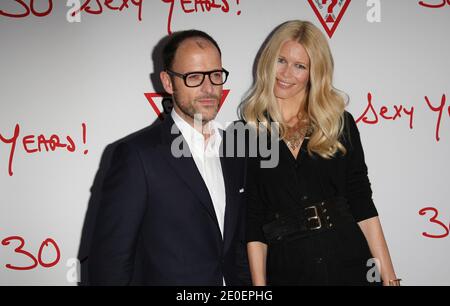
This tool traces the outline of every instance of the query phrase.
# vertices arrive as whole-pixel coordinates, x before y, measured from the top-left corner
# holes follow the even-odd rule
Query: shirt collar
[[[205,140],[203,135],[197,130],[182,118],[175,110],[174,107],[171,112],[172,118],[182,134],[192,152],[193,153],[197,153],[202,155],[206,151],[218,153],[222,139],[218,126],[217,122],[214,120],[209,121],[205,127],[205,128],[210,129],[211,133],[205,148]]]

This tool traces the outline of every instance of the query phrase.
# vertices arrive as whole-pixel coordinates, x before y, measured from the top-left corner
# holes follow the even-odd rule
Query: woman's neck
[[[302,101],[305,99],[298,99],[296,96],[295,99],[278,99],[278,104],[279,102],[281,112],[284,122],[285,123],[290,126],[294,125],[298,122],[299,118],[301,118],[304,107],[304,103]]]

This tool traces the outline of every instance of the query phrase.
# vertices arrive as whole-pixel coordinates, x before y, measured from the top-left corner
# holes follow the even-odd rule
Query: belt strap
[[[265,236],[268,241],[281,241],[285,236],[295,235],[306,236],[329,230],[344,223],[356,222],[350,212],[347,199],[339,197],[329,199],[312,203],[295,209],[283,214],[275,214],[275,220],[263,226],[263,231]]]

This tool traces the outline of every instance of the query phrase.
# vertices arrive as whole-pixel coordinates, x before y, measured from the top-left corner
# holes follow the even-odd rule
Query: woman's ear
[[[174,92],[173,87],[172,80],[170,76],[166,71],[162,71],[160,74],[160,78],[163,86],[166,92],[170,94],[173,94]]]

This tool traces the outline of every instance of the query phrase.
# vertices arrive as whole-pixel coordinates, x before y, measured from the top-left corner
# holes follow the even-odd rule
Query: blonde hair
[[[293,20],[284,23],[275,30],[264,47],[258,59],[255,82],[243,104],[241,115],[246,122],[257,127],[262,124],[270,131],[270,122],[278,122],[282,140],[286,135],[286,125],[283,120],[280,109],[273,91],[275,83],[277,59],[282,45],[287,41],[295,41],[301,44],[306,50],[310,59],[310,76],[305,103],[302,110],[309,121],[311,132],[307,148],[310,155],[315,153],[326,159],[331,159],[338,150],[346,155],[346,149],[339,140],[344,128],[344,114],[346,103],[344,98],[332,84],[334,65],[332,55],[327,40],[320,30],[310,22],[297,20]]]

